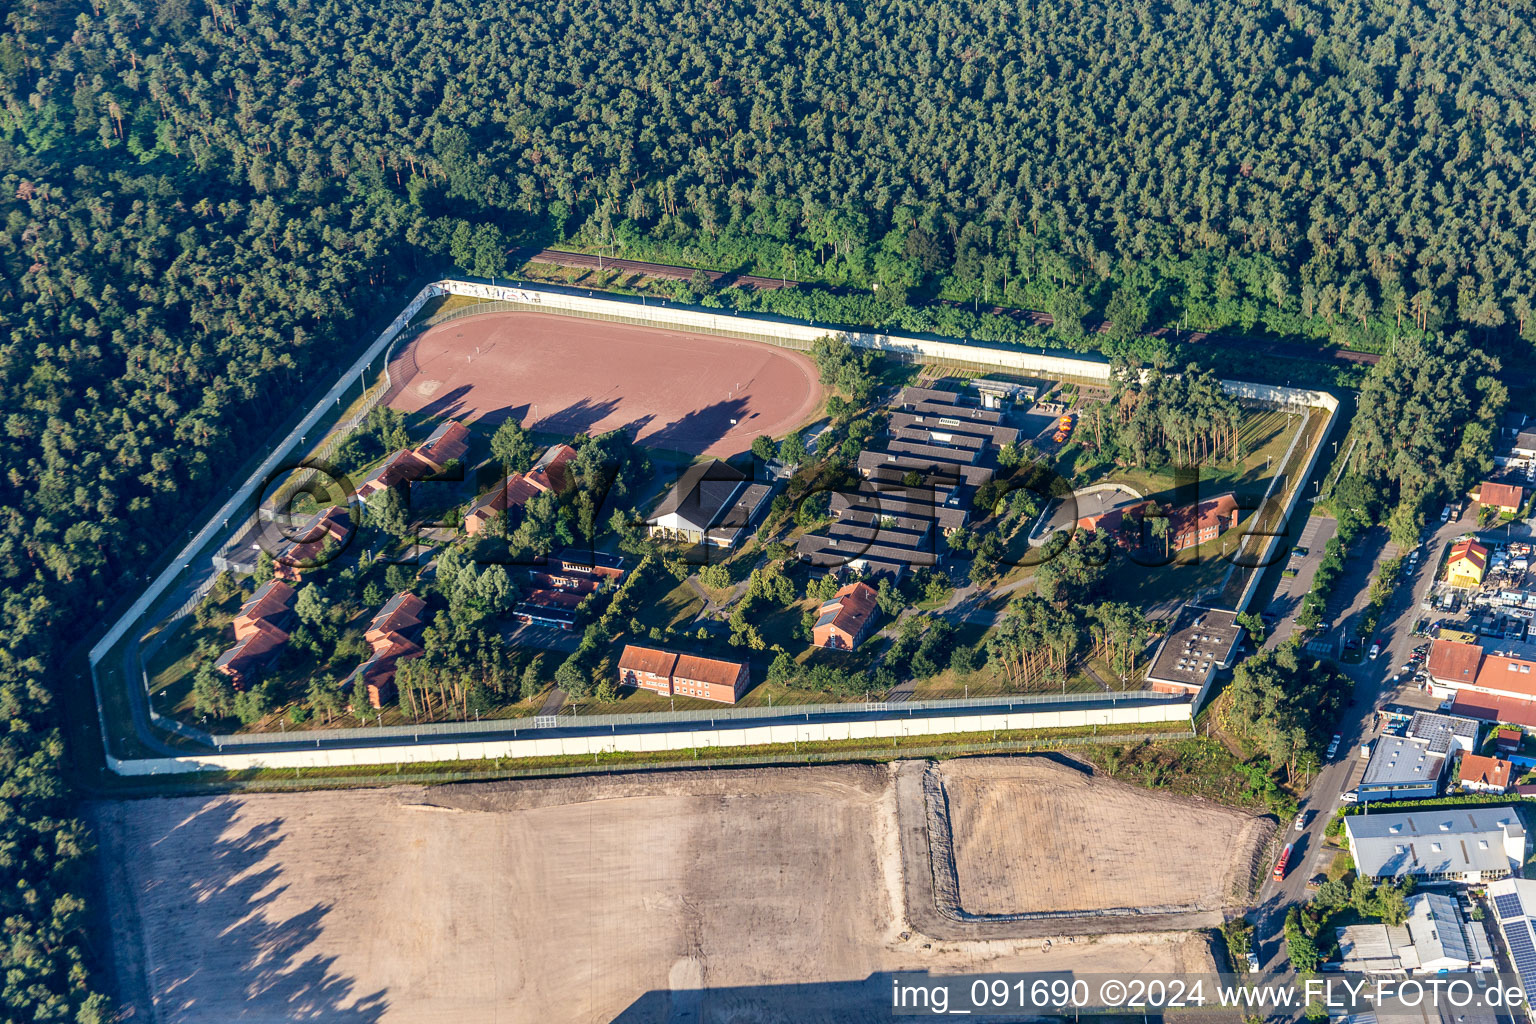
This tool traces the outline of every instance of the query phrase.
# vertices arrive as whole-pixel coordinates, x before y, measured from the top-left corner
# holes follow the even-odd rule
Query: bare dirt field
[[[441,787],[112,802],[93,806],[120,992],[134,1022],[436,1022],[611,1021],[889,1021],[889,970],[947,974],[982,970],[1195,971],[1212,969],[1208,941],[1199,934],[1114,935],[1095,939],[938,941],[913,932],[904,907],[906,879],[892,765],[679,773]],[[1027,859],[1044,831],[1018,828],[1014,846],[993,840],[999,860]]]
[[[390,364],[394,390],[389,404],[402,411],[498,422],[510,416],[536,430],[566,434],[628,428],[645,445],[696,454],[729,455],[746,450],[757,435],[781,436],[807,422],[819,409],[824,398],[813,362],[803,354],[764,343],[544,313],[505,312],[454,320],[429,330],[405,347]]]
[[[1040,757],[953,760],[939,766],[948,803],[961,908],[970,914],[991,915],[1045,911],[1167,908],[1169,912],[1212,911],[1227,905],[1251,876],[1254,854],[1275,830],[1272,819],[1206,801],[1160,793]]]

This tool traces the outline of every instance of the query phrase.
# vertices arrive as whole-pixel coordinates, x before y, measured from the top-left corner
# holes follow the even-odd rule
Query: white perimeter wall
[[[443,762],[462,760],[683,750],[824,741],[902,739],[932,735],[1175,722],[1190,724],[1192,704],[1181,701],[1162,701],[1151,705],[1072,710],[977,714],[919,718],[892,713],[886,718],[845,722],[810,721],[760,726],[720,727],[626,735],[558,736],[502,740],[428,743],[391,746],[206,754],[169,758],[126,760],[107,758],[112,770],[122,775],[154,775],[216,770],[278,769]]]
[[[532,310],[579,313],[705,331],[751,334],[806,343],[831,334],[842,334],[857,346],[934,360],[987,365],[1024,375],[1109,380],[1110,368],[1106,363],[1003,348],[815,326],[720,312],[636,303],[520,286],[502,286],[446,278],[426,285],[341,377],[337,384],[230,498],[89,652],[94,684],[96,664],[181,575],[185,563],[213,539],[225,520],[250,501],[268,477],[289,456],[293,447],[353,385],[358,384],[373,361],[381,356],[428,300],[449,294],[526,304]],[[326,760],[277,761],[291,754],[237,755],[131,761],[108,760],[116,772],[126,774],[267,766],[282,767],[439,760],[599,752],[612,749],[643,750],[776,742],[780,739],[711,739],[708,732],[633,736],[621,742],[659,743],[664,736],[681,737],[676,746],[600,746],[596,740],[563,739],[557,742],[585,744],[578,749],[532,750],[525,745],[550,741],[517,740],[504,743],[431,744],[378,751],[368,747],[326,751]],[[1326,408],[1332,421],[1338,402],[1325,392],[1223,380],[1223,386],[1237,397]],[[974,728],[981,730],[1071,726],[1065,717],[1084,712],[1060,712],[1064,720],[1028,725],[1002,725],[993,720]],[[934,732],[970,731],[954,724],[963,719],[929,719],[923,721],[950,723]],[[1042,713],[1007,716],[1011,718],[1050,717]],[[823,736],[827,739],[860,738],[857,734]],[[896,721],[895,728],[919,724],[912,721]],[[101,716],[98,692],[98,713],[104,732],[108,723]],[[333,759],[355,753],[356,760]],[[903,735],[900,731],[868,735]]]

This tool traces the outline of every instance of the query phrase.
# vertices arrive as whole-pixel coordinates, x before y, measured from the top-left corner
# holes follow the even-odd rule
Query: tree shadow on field
[[[647,438],[646,443],[651,446],[699,454],[756,416],[747,414],[747,402],[738,398],[716,403],[691,412],[661,428]]]
[[[236,1020],[315,1020],[335,1024],[375,1024],[388,1007],[384,989],[364,995],[356,993],[354,980],[335,971],[335,957],[310,952],[333,906],[320,902],[291,915],[273,909],[284,890],[281,862],[274,855],[283,842],[285,819],[275,818],[253,824],[236,820],[238,803],[222,800],[206,805],[162,836],[140,840],[152,846],[163,844],[188,854],[157,876],[131,897],[139,901],[141,922],[158,916],[161,934],[146,933],[145,944],[151,953],[147,985],[159,1011],[151,1016],[167,1024],[220,1023]]]
[[[618,399],[593,400],[585,398],[557,412],[537,417],[530,425],[530,429],[548,433],[563,433],[567,434],[590,433],[594,426],[613,414],[618,408]]]
[[[417,411],[418,416],[440,418],[454,418],[466,408],[466,401],[473,388],[467,385],[462,385],[434,397]]]

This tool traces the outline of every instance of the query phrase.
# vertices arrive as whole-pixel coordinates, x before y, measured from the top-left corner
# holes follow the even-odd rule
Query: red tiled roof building
[[[856,582],[840,588],[831,599],[821,605],[813,630],[813,644],[819,647],[842,650],[852,650],[867,637],[878,612],[876,590],[864,582]]]

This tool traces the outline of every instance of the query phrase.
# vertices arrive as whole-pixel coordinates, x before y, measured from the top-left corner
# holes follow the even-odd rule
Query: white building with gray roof
[[[1359,874],[1373,880],[1404,878],[1411,875],[1424,880],[1444,880],[1474,883],[1502,878],[1520,872],[1526,854],[1526,834],[1515,808],[1508,806],[1461,806],[1434,810],[1415,809],[1407,812],[1347,815],[1344,820],[1348,847]]]

